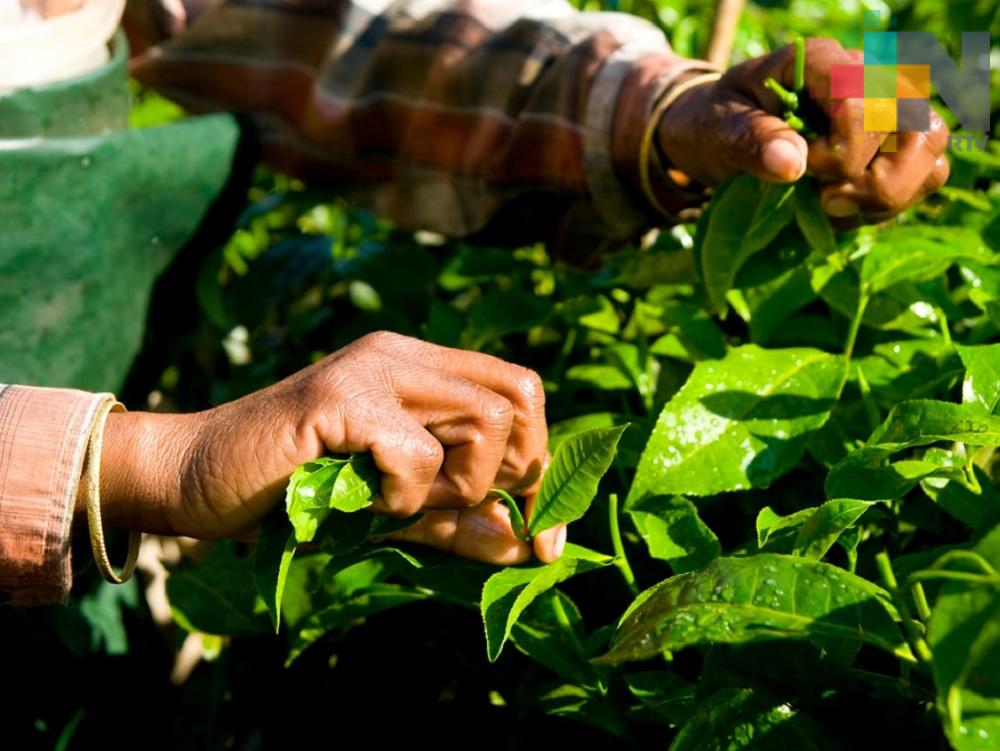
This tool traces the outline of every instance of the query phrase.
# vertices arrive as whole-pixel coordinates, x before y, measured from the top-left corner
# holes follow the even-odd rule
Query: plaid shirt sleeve
[[[193,111],[232,110],[251,115],[259,129],[263,159],[276,168],[334,187],[350,198],[406,227],[509,243],[545,240],[562,257],[587,260],[665,220],[642,194],[638,177],[639,141],[653,104],[675,83],[691,73],[715,70],[710,64],[675,56],[657,27],[624,13],[579,12],[564,0],[154,0],[130,0],[124,23],[134,47],[133,75]],[[659,203],[674,215],[702,198],[683,191],[663,175],[655,175],[652,188]]]

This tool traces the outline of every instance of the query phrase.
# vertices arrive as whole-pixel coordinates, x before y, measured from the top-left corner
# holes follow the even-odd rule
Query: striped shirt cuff
[[[107,393],[90,393],[69,389],[0,385],[0,597],[15,604],[36,605],[66,602],[72,582],[71,555],[71,527],[78,488],[95,416],[100,405],[115,397]]]

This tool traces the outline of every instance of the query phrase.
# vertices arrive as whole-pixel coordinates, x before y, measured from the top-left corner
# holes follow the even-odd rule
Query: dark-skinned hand
[[[832,118],[829,91],[831,66],[841,64],[861,65],[863,57],[860,51],[847,50],[834,40],[822,38],[807,39],[804,93],[825,119],[819,136],[809,141],[784,122],[781,100],[763,84],[769,76],[791,90],[794,83],[795,48],[793,44],[729,69],[719,81],[687,90],[668,108],[657,129],[661,147],[674,166],[696,181],[710,186],[744,171],[768,182],[792,182],[808,172],[820,181],[822,206],[840,229],[890,218],[937,190],[948,179],[949,167],[945,154],[949,129],[935,112],[931,112],[929,132],[900,132],[895,152],[879,151],[886,134],[864,132],[863,99],[846,99]]]
[[[548,459],[543,385],[535,372],[484,354],[443,347],[393,333],[379,332],[362,338],[278,383],[228,404],[195,414],[115,413],[108,417],[101,460],[101,506],[108,526],[139,531],[207,539],[246,535],[281,501],[289,475],[298,465],[331,452],[370,452],[383,477],[374,512],[403,517],[423,512],[421,519],[392,537],[426,544],[478,560],[509,565],[536,556],[547,563],[560,556],[566,537],[565,525],[538,534],[530,545],[515,537],[506,505],[488,498],[491,486],[526,495],[530,507]],[[77,517],[86,516],[82,498],[77,505]]]

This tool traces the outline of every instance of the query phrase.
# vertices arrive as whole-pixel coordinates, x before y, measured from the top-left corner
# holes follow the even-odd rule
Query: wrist
[[[690,68],[663,81],[651,100],[638,150],[638,179],[642,197],[651,211],[671,223],[694,220],[708,198],[707,187],[692,179],[691,173],[680,170],[681,166],[667,148],[673,128],[670,116],[678,112],[682,123],[686,113],[703,105],[697,100],[722,76],[718,71]],[[706,154],[687,154],[689,158],[704,159]]]
[[[712,157],[710,153],[691,154],[691,139],[689,135],[692,129],[692,123],[696,129],[701,120],[696,114],[701,111],[705,111],[711,107],[710,98],[714,81],[701,79],[704,74],[694,73],[686,76],[665,93],[664,97],[672,100],[662,111],[655,126],[654,142],[658,154],[663,161],[664,166],[685,176],[688,181],[696,180],[696,175],[690,174],[683,169],[694,159],[696,163]]]
[[[108,528],[160,534],[175,534],[175,522],[182,495],[181,480],[198,428],[198,415],[170,415],[136,412],[109,414],[104,430],[100,474],[100,501],[103,523]],[[77,497],[76,512],[78,517],[86,517],[86,510],[81,492]]]

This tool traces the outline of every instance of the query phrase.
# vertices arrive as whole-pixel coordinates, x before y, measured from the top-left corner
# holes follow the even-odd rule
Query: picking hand
[[[480,504],[493,486],[521,494],[538,485],[546,455],[547,438],[542,383],[534,372],[487,355],[439,346],[385,332],[368,335],[283,381],[238,400],[204,412],[188,415],[112,414],[107,421],[101,467],[102,506],[108,526],[202,538],[236,536],[256,526],[281,498],[289,475],[300,464],[331,452],[370,452],[384,477],[373,511],[404,517],[428,509],[450,509],[419,521],[427,542],[470,557],[503,563],[525,560],[531,552],[513,533],[506,509],[499,503]],[[535,538],[534,551],[545,561],[558,557],[566,529],[553,528]]]
[[[682,94],[667,110],[657,129],[661,147],[675,167],[697,181],[711,185],[743,171],[770,182],[791,182],[809,170],[822,183],[821,200],[825,210],[842,227],[887,219],[926,197],[946,182],[950,170],[944,154],[948,140],[948,128],[932,110],[928,132],[899,132],[895,151],[878,151],[887,134],[864,131],[863,99],[845,99],[834,117],[829,93],[831,65],[861,65],[862,53],[846,50],[832,39],[814,38],[806,41],[805,93],[826,117],[828,126],[820,136],[808,142],[781,118],[782,104],[776,94],[763,84],[770,76],[790,90],[794,82],[794,44],[729,69],[716,83],[696,87]]]

